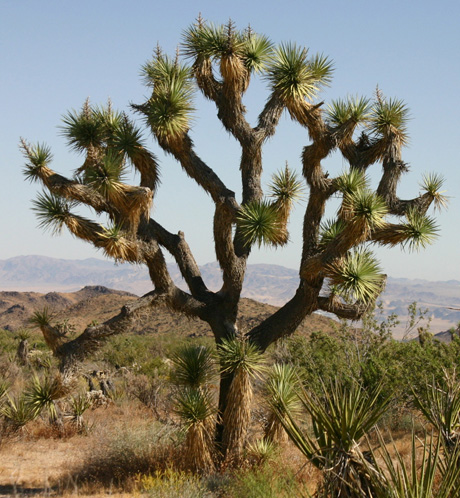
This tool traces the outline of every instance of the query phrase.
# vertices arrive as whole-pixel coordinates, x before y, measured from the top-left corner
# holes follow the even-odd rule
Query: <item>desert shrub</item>
[[[296,498],[300,496],[309,496],[306,488],[306,484],[297,480],[293,470],[284,466],[278,462],[275,464],[266,464],[247,470],[243,470],[236,473],[234,477],[226,487],[227,494],[223,496],[254,498]]]
[[[206,498],[210,497],[203,479],[197,476],[181,471],[176,471],[170,468],[163,471],[158,471],[152,474],[141,476],[137,479],[137,484],[140,491],[146,496],[154,498]]]
[[[169,392],[168,383],[165,382],[165,378],[158,375],[152,376],[141,374],[136,375],[131,373],[128,373],[125,378],[126,390],[129,396],[138,400],[144,405],[151,409],[155,417],[159,420],[168,412],[172,409],[170,400],[169,399]]]
[[[176,448],[180,442],[177,431],[170,426],[157,423],[149,423],[149,425],[132,427],[128,424],[109,434],[98,438],[90,452],[72,473],[72,482],[94,482],[104,485],[126,486],[130,482],[134,483],[135,476],[153,474],[166,471],[178,457]]]

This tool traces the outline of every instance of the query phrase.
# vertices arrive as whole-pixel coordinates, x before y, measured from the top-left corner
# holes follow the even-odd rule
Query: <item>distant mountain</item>
[[[40,256],[20,256],[0,261],[0,291],[73,292],[87,286],[99,285],[141,295],[153,289],[145,268],[140,266],[125,264],[116,265],[112,262],[93,258],[82,260],[72,260],[58,259]],[[434,282],[416,279],[390,278],[381,297],[384,308],[384,317],[395,312],[400,318],[401,323],[396,332],[401,335],[405,327],[408,305],[416,300],[419,307],[429,309],[428,315],[431,319],[431,330],[435,333],[448,330],[460,321],[460,310],[448,308],[460,308],[460,281]],[[277,265],[255,264],[249,265],[242,293],[244,297],[276,306],[281,306],[292,297],[298,284],[298,271]],[[205,282],[211,290],[218,290],[222,284],[221,271],[217,263],[209,263],[200,268]],[[177,284],[185,289],[185,284],[177,267],[171,264],[170,272]]]
[[[54,324],[66,320],[80,332],[89,324],[95,321],[101,323],[115,315],[119,312],[122,306],[138,298],[134,295],[127,292],[109,289],[103,286],[87,286],[77,292],[65,293],[51,292],[47,293],[8,291],[0,291],[0,328],[14,332],[30,325],[29,319],[35,311],[42,310],[46,306],[52,314]],[[179,335],[188,336],[210,335],[210,329],[205,323],[198,319],[193,319],[169,310],[166,306],[157,306],[151,314],[143,314],[131,324],[130,331],[137,334],[152,333],[168,333],[172,330]],[[242,299],[239,311],[239,327],[246,330],[251,328],[276,311],[276,307],[249,299]],[[316,314],[306,318],[299,328],[299,332],[307,334],[314,330],[333,331],[333,322],[329,318]]]

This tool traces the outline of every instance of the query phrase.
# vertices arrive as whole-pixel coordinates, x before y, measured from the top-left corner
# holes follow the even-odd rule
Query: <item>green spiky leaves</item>
[[[255,345],[244,338],[232,338],[234,339],[224,340],[219,344],[218,351],[221,367],[221,372],[225,372],[234,373],[244,371],[251,377],[260,375],[265,370],[265,361],[262,353]]]
[[[43,327],[48,326],[51,324],[52,316],[48,308],[46,307],[41,311],[35,311],[32,316],[29,320],[30,323],[38,327]]]
[[[270,371],[266,386],[268,397],[268,405],[279,414],[285,413],[287,411],[292,414],[298,413],[300,406],[300,402],[298,396],[299,381],[298,374],[294,366],[287,364],[274,364]]]
[[[113,151],[108,151],[106,155],[96,164],[88,168],[85,173],[85,183],[89,185],[105,197],[109,199],[119,196],[122,192],[122,184],[125,174],[124,163],[122,155]]]
[[[440,210],[447,207],[448,201],[448,197],[444,195],[445,190],[441,190],[444,184],[445,180],[440,174],[436,173],[429,173],[423,176],[423,180],[421,184],[422,189],[430,196],[434,204],[434,208]]]
[[[368,98],[358,97],[354,98],[350,97],[347,100],[341,99],[333,101],[328,107],[327,112],[327,116],[331,124],[336,126],[340,126],[350,122],[354,124],[364,123],[368,120],[370,113],[370,103]]]
[[[300,199],[303,191],[302,183],[298,178],[295,172],[291,171],[287,165],[286,165],[285,169],[278,172],[273,176],[271,184],[269,186],[269,195],[276,200],[277,206],[290,207],[296,201]]]
[[[332,69],[332,62],[323,56],[316,56],[310,59],[308,57],[308,50],[291,43],[286,43],[279,46],[275,51],[274,56],[267,68],[266,78],[272,89],[278,93],[285,102],[295,101],[312,100],[318,93],[322,86],[326,85],[331,81]]]
[[[28,161],[25,166],[23,172],[27,180],[36,181],[43,175],[53,157],[50,148],[44,144],[29,145],[25,140],[21,138],[21,148],[24,155]]]
[[[216,409],[211,393],[206,390],[200,390],[188,387],[185,387],[178,392],[175,397],[175,411],[182,419],[185,425],[185,429],[187,430],[195,424],[205,421],[215,413]]]
[[[260,247],[261,245],[276,246],[285,242],[285,229],[280,219],[279,213],[277,208],[274,204],[267,201],[256,201],[247,204],[240,209],[237,218],[237,225],[246,245],[251,245],[256,244]]]
[[[39,221],[39,228],[51,231],[53,235],[59,234],[69,218],[72,216],[70,211],[73,206],[73,204],[60,197],[50,193],[42,192],[44,193],[38,195],[37,199],[32,201],[33,205],[32,209],[36,214]]]
[[[434,219],[422,213],[416,209],[410,209],[406,214],[407,221],[401,225],[399,229],[403,236],[402,246],[410,251],[416,251],[429,245],[432,244],[438,235],[439,229]]]
[[[287,229],[287,225],[291,209],[294,202],[300,199],[303,190],[302,183],[294,172],[286,165],[285,169],[280,171],[273,175],[271,184],[269,186],[269,195],[274,201],[270,202],[266,200],[251,202],[242,207],[237,217],[237,225],[246,245],[251,245],[256,244],[260,247],[261,245],[274,246],[284,245],[288,242],[289,236]]]
[[[272,56],[273,50],[273,45],[269,38],[263,35],[262,35],[248,31],[245,36],[244,41],[244,47],[242,52],[242,58],[246,68],[251,72],[261,73],[265,70]]]
[[[64,396],[67,392],[61,381],[60,377],[50,378],[52,377],[46,377],[41,379],[36,375],[34,375],[31,386],[30,386],[25,395],[25,399],[31,408],[34,417],[38,416],[43,409],[48,410],[51,420],[57,420],[57,413],[55,401]]]
[[[407,127],[407,123],[409,119],[409,110],[402,100],[392,99],[386,100],[378,93],[376,102],[373,106],[369,121],[369,130],[377,136],[387,139],[392,137],[397,138],[402,145],[407,144],[408,140]]]
[[[325,273],[330,280],[330,284],[334,286],[336,292],[346,298],[367,303],[375,299],[382,290],[386,278],[381,269],[378,262],[372,253],[366,250],[354,250],[341,259],[327,266]]]
[[[222,25],[218,26],[211,24],[201,23],[192,26],[184,32],[182,45],[184,55],[189,58],[195,60],[201,60],[212,59],[218,61],[223,57],[233,56],[238,58],[249,72],[260,72],[264,70],[272,55],[273,49],[272,42],[266,36],[255,33],[250,29],[241,32],[236,30],[231,20],[226,26]]]
[[[341,192],[345,195],[350,195],[360,190],[369,188],[369,182],[365,175],[364,171],[354,168],[350,168],[350,170],[343,173],[335,180],[337,188]]]
[[[185,345],[175,352],[171,358],[174,368],[171,374],[171,379],[173,383],[179,386],[187,386],[193,388],[198,388],[203,386],[212,380],[215,374],[215,361],[211,350],[205,346]]]
[[[139,109],[145,114],[148,123],[155,136],[162,142],[173,142],[189,131],[193,110],[192,99],[194,90],[191,77],[191,71],[187,66],[180,64],[178,60],[173,60],[159,52],[155,58],[143,67],[144,78],[152,88],[152,95],[146,104]]]
[[[63,118],[62,134],[67,140],[68,145],[77,151],[82,152],[92,148],[96,149],[101,146],[105,138],[105,134],[106,130],[104,125],[103,114],[94,110],[90,105],[88,99],[83,106],[82,111],[77,111],[73,110],[68,112]]]

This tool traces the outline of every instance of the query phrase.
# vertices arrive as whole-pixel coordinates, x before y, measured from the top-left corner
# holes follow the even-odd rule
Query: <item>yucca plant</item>
[[[292,441],[309,460],[324,473],[323,491],[325,496],[361,498],[371,496],[373,484],[369,477],[368,469],[362,464],[363,454],[360,445],[365,437],[377,423],[386,411],[391,398],[382,396],[382,385],[366,392],[356,380],[346,387],[337,379],[330,385],[322,384],[321,396],[303,389],[299,391],[300,402],[311,419],[312,431],[302,429],[286,407],[276,410],[280,421]]]
[[[205,346],[198,345],[183,345],[170,357],[174,367],[171,372],[171,380],[175,385],[188,387],[197,389],[204,387],[212,381],[216,375],[215,362],[215,358],[211,349]]]
[[[378,450],[371,450],[372,464],[363,459],[362,464],[366,467],[373,486],[373,497],[378,498],[453,498],[460,495],[460,475],[458,471],[458,466],[460,454],[460,446],[456,446],[454,451],[446,456],[442,456],[442,445],[440,440],[426,434],[422,441],[418,440],[413,429],[411,440],[411,449],[409,465],[393,443],[393,452],[389,450],[380,432],[377,431],[379,446]]]
[[[69,402],[70,406],[71,414],[71,419],[74,424],[79,432],[85,428],[85,424],[83,418],[84,413],[89,409],[92,405],[91,399],[84,394],[79,394],[79,395],[71,397]]]
[[[277,445],[275,442],[264,437],[264,438],[256,440],[255,442],[249,444],[247,450],[247,454],[250,459],[253,460],[255,464],[259,466],[273,459],[277,455],[278,449]]]
[[[208,389],[202,387],[201,389],[186,386],[181,388],[174,396],[175,402],[175,411],[180,417],[183,423],[186,436],[184,452],[184,463],[187,469],[193,472],[208,473],[215,468],[214,450],[213,445],[216,408],[212,394]]]
[[[32,412],[36,418],[43,410],[47,410],[48,412],[51,423],[58,423],[62,422],[59,410],[56,405],[56,401],[63,397],[68,392],[68,388],[64,386],[61,378],[59,375],[52,377],[48,375],[42,378],[35,374],[33,377],[31,386],[25,392],[24,398],[32,411]]]
[[[430,384],[421,392],[413,392],[415,406],[419,409],[428,422],[439,432],[445,448],[448,452],[456,449],[460,444],[460,385],[455,372],[449,372],[445,369],[442,381],[438,382],[434,381]]]
[[[211,350],[205,346],[185,345],[178,349],[171,357],[173,368],[171,374],[171,380],[178,388],[174,395],[175,412],[179,415],[184,425],[184,430],[186,435],[184,463],[187,468],[194,472],[202,472],[206,473],[214,469],[214,439],[216,407],[209,385],[216,375],[214,355]]]
[[[294,366],[287,364],[274,364],[269,371],[267,382],[265,387],[267,404],[269,409],[267,422],[264,431],[264,440],[276,443],[284,442],[287,438],[287,434],[282,425],[279,419],[285,411],[288,411],[292,417],[296,417],[300,413],[301,405],[298,395],[299,383],[299,379],[298,374]]]
[[[235,337],[235,338],[222,341],[218,348],[222,375],[232,375],[232,382],[227,397],[227,405],[222,417],[222,421],[224,429],[223,434],[222,448],[227,462],[237,463],[242,457],[249,426],[253,393],[252,379],[260,375],[265,369],[265,361],[259,349],[243,337]]]
[[[6,398],[9,388],[9,383],[5,380],[0,378],[0,407]]]
[[[0,407],[0,414],[4,419],[8,428],[15,432],[23,429],[26,424],[36,418],[37,413],[25,398],[24,396],[13,397],[6,394],[6,401]]]

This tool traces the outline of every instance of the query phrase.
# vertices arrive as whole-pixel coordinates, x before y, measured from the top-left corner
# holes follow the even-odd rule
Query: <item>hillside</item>
[[[145,268],[139,266],[126,264],[116,265],[112,262],[93,258],[82,260],[68,260],[51,258],[40,256],[20,256],[6,260],[0,260],[0,291],[34,291],[44,293],[52,291],[64,293],[74,292],[84,287],[101,285],[113,289],[118,289],[140,296],[153,289]],[[431,330],[435,333],[445,331],[460,322],[460,282],[455,280],[436,282],[389,277],[385,291],[381,297],[384,308],[384,316],[394,313],[399,316],[401,323],[395,334],[400,335],[405,326],[408,305],[416,300],[419,307],[429,309],[429,315],[432,319]],[[281,306],[292,297],[298,284],[298,275],[296,270],[269,264],[249,265],[242,295],[247,298],[274,306]],[[205,282],[211,290],[218,290],[222,284],[221,273],[218,263],[210,263],[200,267]],[[170,265],[171,275],[178,285],[185,288],[184,283],[176,266]]]
[[[82,330],[89,324],[94,321],[101,323],[119,312],[123,305],[136,299],[135,295],[122,291],[117,291],[101,286],[87,286],[77,292],[67,293],[50,292],[46,293],[7,291],[0,292],[0,328],[15,331],[29,326],[28,320],[35,310],[42,310],[45,306],[53,313],[55,323],[68,319],[70,324],[74,325],[77,331]],[[137,334],[152,333],[165,333],[172,330],[176,333],[189,336],[210,334],[209,327],[198,319],[191,319],[171,311],[164,306],[153,309],[151,316],[141,318],[134,323],[132,332]],[[248,299],[243,299],[240,306],[240,327],[247,330],[275,311],[276,307]],[[332,329],[332,320],[317,314],[307,318],[299,329],[301,333],[307,333],[313,330],[323,330],[328,331]]]

